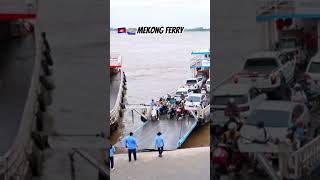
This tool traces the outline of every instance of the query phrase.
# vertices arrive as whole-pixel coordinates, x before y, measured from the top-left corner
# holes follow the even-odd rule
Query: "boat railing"
[[[35,125],[35,121],[38,104],[37,98],[40,91],[39,77],[40,73],[40,63],[42,54],[43,44],[37,42],[42,42],[39,36],[39,32],[36,25],[35,32],[34,36],[36,44],[36,50],[34,66],[31,82],[26,101],[25,100],[26,104],[24,106],[24,111],[21,118],[21,122],[18,130],[17,135],[13,143],[5,155],[0,158],[0,177],[6,179],[17,173],[26,171],[24,164],[28,163],[28,156],[32,151],[32,144],[31,133]]]
[[[306,171],[310,173],[312,171],[320,165],[320,136],[317,137],[305,145],[301,148],[296,151],[292,154],[292,159],[294,170],[294,176],[297,177],[301,177]]]
[[[115,104],[113,108],[110,112],[110,124],[112,124],[116,122],[120,115],[121,105],[122,95],[123,91],[124,79],[124,72],[121,71],[121,79],[119,90],[117,96],[117,98]]]

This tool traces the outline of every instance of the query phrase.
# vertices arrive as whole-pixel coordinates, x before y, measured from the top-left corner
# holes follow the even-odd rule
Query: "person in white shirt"
[[[297,85],[296,83],[292,92],[291,101],[299,103],[303,103],[303,104],[307,102],[307,98],[305,93],[302,88],[301,85],[297,83]]]

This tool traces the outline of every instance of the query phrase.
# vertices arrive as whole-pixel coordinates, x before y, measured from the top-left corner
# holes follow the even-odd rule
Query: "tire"
[[[32,152],[30,155],[29,159],[31,172],[32,174],[32,176],[41,176],[41,159],[39,154],[36,154],[36,152]]]
[[[48,78],[47,76],[41,76],[40,75],[39,80],[44,87],[48,90],[52,90],[56,88],[55,87],[53,80]]]

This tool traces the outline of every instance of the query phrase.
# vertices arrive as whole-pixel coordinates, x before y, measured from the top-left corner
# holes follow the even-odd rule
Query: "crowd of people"
[[[128,159],[130,163],[132,159],[132,154],[133,156],[134,161],[137,161],[137,153],[138,143],[136,139],[133,135],[133,132],[130,132],[128,136],[124,139],[124,144],[127,149],[128,153]],[[161,132],[158,132],[154,140],[154,146],[155,148],[158,152],[158,156],[161,157],[163,153],[165,142]],[[114,155],[116,151],[115,146],[111,144],[110,143],[109,152],[109,164],[112,171],[114,168]]]

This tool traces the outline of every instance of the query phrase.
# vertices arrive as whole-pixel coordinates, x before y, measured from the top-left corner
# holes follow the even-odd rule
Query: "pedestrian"
[[[109,151],[109,155],[110,167],[113,171],[114,167],[114,154],[116,151],[115,147],[111,144],[110,143]]]
[[[125,140],[125,144],[127,149],[128,147],[128,152],[129,162],[131,162],[131,155],[132,153],[135,161],[137,160],[136,155],[136,148],[138,147],[137,144],[135,137],[133,137],[133,133],[131,131]]]
[[[155,140],[155,146],[157,150],[158,148],[159,156],[160,157],[162,157],[162,154],[164,146],[164,140],[162,136],[162,133],[160,132],[158,132],[156,137]]]
[[[156,106],[156,102],[155,104],[154,99],[152,99],[150,104],[150,108],[153,109],[154,106]]]

